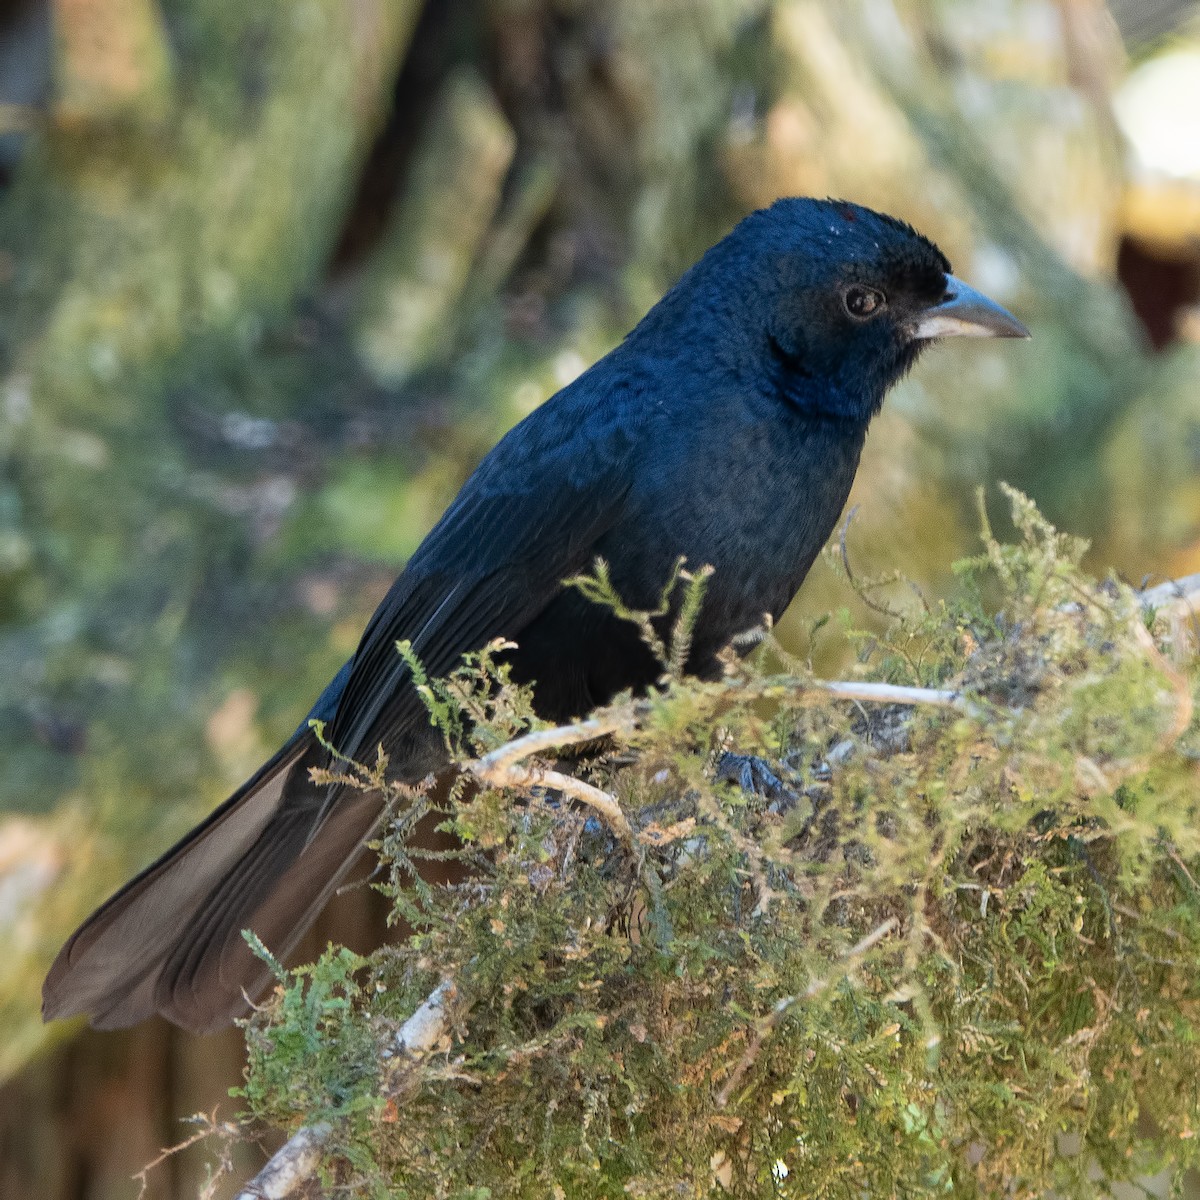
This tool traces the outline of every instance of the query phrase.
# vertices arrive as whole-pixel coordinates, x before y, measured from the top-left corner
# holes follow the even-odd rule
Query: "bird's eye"
[[[858,320],[866,320],[874,316],[886,307],[886,299],[883,293],[870,287],[856,285],[848,288],[843,295],[843,303],[848,314]]]

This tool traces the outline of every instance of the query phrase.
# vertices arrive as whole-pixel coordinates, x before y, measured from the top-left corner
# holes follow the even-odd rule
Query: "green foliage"
[[[276,1111],[289,1113],[290,1119],[325,1120],[374,1116],[383,1103],[379,1093],[372,1031],[355,1017],[354,1006],[364,998],[355,977],[366,961],[344,948],[330,948],[316,963],[297,969],[290,979],[254,934],[246,933],[247,941],[282,983],[291,985],[280,988],[276,1008],[280,1019],[269,1027],[253,1027],[247,1039],[248,1067],[246,1087],[234,1091],[253,1109],[269,1099]],[[370,1127],[360,1122],[363,1133]]]
[[[507,742],[537,723],[532,704],[533,688],[512,682],[511,665],[502,658],[505,650],[513,648],[515,644],[496,638],[481,650],[463,655],[460,665],[443,679],[430,679],[409,640],[398,641],[397,649],[410,672],[413,684],[426,707],[432,724],[441,732],[447,749],[453,758],[462,761],[474,754],[482,754]]]
[[[253,1022],[245,1101],[253,1115],[288,1128],[341,1114],[326,1167],[355,1194],[406,1196],[749,1196],[1092,1196],[1097,1172],[1110,1181],[1194,1163],[1200,1114],[1200,896],[1191,681],[1167,660],[1133,592],[1080,571],[1081,542],[1059,535],[1020,493],[1008,492],[1020,543],[1002,546],[986,531],[984,553],[959,565],[963,599],[935,605],[858,644],[861,678],[946,692],[914,691],[904,705],[843,700],[822,691],[771,641],[710,684],[667,676],[647,701],[622,707],[635,729],[576,770],[611,791],[639,833],[636,857],[590,813],[543,789],[478,792],[448,814],[465,878],[411,891],[411,818],[384,840],[392,893],[413,934],[364,961],[336,951],[288,979]],[[510,689],[488,650],[443,684],[415,675],[437,712],[459,705],[454,743],[464,755],[517,732],[497,698]],[[443,1046],[401,1078],[380,1068],[398,1029],[441,978],[453,978],[460,1000]],[[771,798],[716,781],[715,755],[727,747],[768,758],[781,783]],[[662,904],[672,935],[665,946],[648,934],[650,903]]]
[[[596,558],[591,575],[581,575],[566,581],[567,585],[575,588],[590,601],[608,607],[620,618],[636,625],[643,643],[663,666],[668,677],[678,680],[683,676],[691,646],[692,634],[712,569],[706,565],[695,573],[684,570],[685,558],[679,558],[662,589],[657,606],[652,610],[635,610],[628,607],[614,587],[606,559]],[[663,628],[669,628],[669,636],[664,641]]]

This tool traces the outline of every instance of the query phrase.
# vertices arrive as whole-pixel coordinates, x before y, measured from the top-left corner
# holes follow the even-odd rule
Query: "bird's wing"
[[[629,489],[633,440],[626,426],[593,410],[590,418],[570,427],[560,421],[516,429],[486,460],[424,543],[374,615],[355,654],[328,738],[339,751],[355,758],[372,757],[378,744],[393,745],[428,718],[395,643],[407,639],[427,673],[435,678],[453,670],[463,655],[503,636],[519,642],[522,629],[552,601],[564,580],[590,565],[598,539],[619,519]]]
[[[328,758],[311,730],[302,725],[284,747],[224,805],[93,914],[62,949],[43,986],[46,1018],[88,1012],[98,1027],[126,1026],[157,1012],[188,1028],[205,1031],[229,1022],[267,982],[268,972],[246,946],[239,931],[250,926],[279,955],[287,955],[342,879],[382,815],[377,796],[324,787],[308,774]],[[500,635],[518,636],[523,625],[550,601],[563,579],[588,564],[597,538],[619,517],[628,487],[630,440],[603,412],[562,405],[516,431],[489,456],[421,547],[374,616],[355,655],[314,706],[310,716],[327,721],[332,744],[357,759],[428,721],[395,642],[408,638],[432,675],[446,674],[465,653]],[[394,757],[393,768],[403,774],[407,764]]]

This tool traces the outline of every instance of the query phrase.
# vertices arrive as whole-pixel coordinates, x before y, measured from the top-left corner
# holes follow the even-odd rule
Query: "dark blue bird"
[[[395,644],[406,638],[432,675],[449,673],[463,655],[500,636],[511,640],[514,675],[534,684],[538,714],[555,721],[581,715],[622,689],[647,687],[660,670],[633,628],[562,582],[604,557],[617,591],[631,607],[653,608],[678,559],[715,568],[695,632],[688,669],[703,675],[735,635],[783,614],[839,517],[854,478],[869,421],[929,340],[951,336],[1029,336],[1011,315],[952,276],[943,253],[906,224],[849,203],[791,198],[749,216],[693,266],[617,348],[514,428],[486,457],[414,555],[374,615],[356,652],[311,710],[339,751],[363,762],[382,744],[398,777],[414,782],[447,762]],[[43,986],[46,1019],[86,1013],[97,1028],[127,1026],[156,1013],[192,1030],[213,1030],[241,1014],[267,981],[265,968],[247,949],[240,930],[251,927],[277,955],[285,956],[317,915],[381,819],[378,798],[313,783],[309,772],[328,758],[306,721],[269,762],[201,825],[99,908],[64,945]]]

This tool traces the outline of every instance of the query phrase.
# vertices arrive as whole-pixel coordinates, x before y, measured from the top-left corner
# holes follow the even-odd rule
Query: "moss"
[[[953,702],[871,706],[825,693],[771,641],[707,685],[669,673],[648,701],[619,703],[631,729],[575,770],[613,793],[639,833],[640,864],[592,815],[547,792],[482,791],[442,815],[461,843],[462,882],[412,889],[413,827],[429,799],[412,800],[381,846],[398,914],[414,925],[409,938],[360,962],[333,948],[315,967],[287,977],[250,1026],[251,1056],[244,1095],[250,1115],[287,1128],[336,1117],[326,1171],[354,1194],[404,1196],[700,1196],[724,1189],[743,1196],[1093,1195],[1095,1174],[1118,1181],[1168,1166],[1178,1177],[1196,1158],[1200,1071],[1200,897],[1189,681],[1160,655],[1134,593],[1081,572],[1082,543],[1059,536],[1020,494],[1010,494],[1020,543],[1005,547],[987,535],[983,555],[959,566],[963,598],[897,621],[885,636],[860,639],[861,678],[953,689]],[[427,683],[431,708],[465,758],[512,736],[533,717],[486,654],[445,685]],[[450,1037],[401,1088],[382,1050],[441,977],[454,978],[460,999]],[[717,780],[713,762],[725,747],[767,758],[782,782],[773,799]]]

